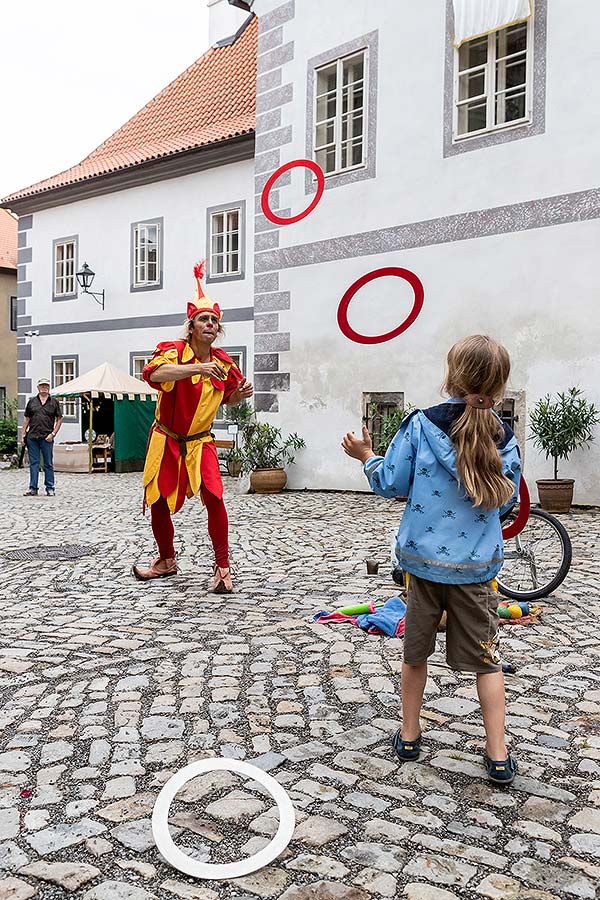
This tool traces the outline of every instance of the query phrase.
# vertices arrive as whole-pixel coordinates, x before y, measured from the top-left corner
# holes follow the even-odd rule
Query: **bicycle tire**
[[[567,531],[560,521],[544,510],[532,508],[530,512],[530,517],[544,520],[550,524],[559,536],[562,547],[562,559],[556,573],[547,584],[535,590],[519,590],[509,587],[502,579],[502,569],[497,577],[499,593],[508,598],[517,600],[530,601],[541,599],[550,595],[564,580],[569,571],[572,560],[572,545]]]

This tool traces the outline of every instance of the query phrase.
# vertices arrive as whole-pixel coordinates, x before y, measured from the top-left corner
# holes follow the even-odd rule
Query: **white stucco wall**
[[[292,142],[282,147],[282,161],[305,157],[307,61],[316,55],[375,30],[379,39],[376,178],[326,190],[316,211],[299,223],[278,229],[284,267],[286,250],[367,231],[374,232],[373,254],[281,269],[279,289],[291,293],[290,311],[280,312],[280,330],[290,333],[291,351],[280,354],[280,370],[291,372],[291,391],[278,393],[279,414],[267,414],[268,419],[303,435],[308,445],[289,474],[290,487],[366,488],[360,467],[345,458],[339,446],[344,430],[360,428],[362,392],[403,390],[408,401],[425,407],[439,401],[445,354],[455,339],[480,330],[504,340],[514,360],[510,389],[525,391],[528,409],[540,396],[577,385],[600,405],[598,332],[600,320],[595,260],[600,239],[600,220],[594,210],[589,219],[524,230],[524,215],[507,216],[512,232],[448,243],[443,222],[429,246],[378,254],[378,230],[519,203],[534,211],[539,200],[561,195],[559,222],[574,200],[567,195],[597,188],[600,145],[600,65],[587,36],[600,27],[600,6],[587,0],[576,17],[568,0],[551,0],[547,21],[545,130],[542,134],[445,158],[443,152],[445,33],[446,2],[407,5],[385,0],[361,3],[302,4],[296,1],[295,16],[284,23],[284,42],[294,41],[293,59],[283,64],[283,84],[294,83],[294,102],[282,107],[283,125],[292,125]],[[371,347],[347,340],[337,328],[336,311],[344,291],[361,275],[386,264],[413,269],[425,286],[425,305],[415,324],[397,339]],[[369,334],[389,331],[406,316],[413,300],[410,288],[395,279],[384,279],[365,287],[350,306],[350,324]],[[600,432],[595,447],[575,454],[559,473],[576,479],[575,503],[600,503]],[[280,206],[296,212],[307,205],[303,172],[294,174],[291,185],[280,187]],[[526,442],[527,481],[552,475],[551,466]],[[256,0],[259,17],[281,5],[271,0]]]

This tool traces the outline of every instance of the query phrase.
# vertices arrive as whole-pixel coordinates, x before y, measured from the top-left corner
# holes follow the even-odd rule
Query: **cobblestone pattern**
[[[600,675],[598,669],[598,515],[582,513],[563,519],[573,537],[575,558],[571,575],[547,605],[542,625],[508,629],[502,647],[519,672],[507,679],[510,734],[521,769],[511,790],[494,789],[486,782],[480,759],[483,734],[472,679],[447,670],[441,637],[426,690],[424,751],[419,762],[399,765],[390,752],[389,737],[399,725],[398,677],[403,641],[367,636],[348,625],[314,625],[312,613],[360,598],[392,596],[387,531],[398,519],[402,506],[367,495],[295,493],[263,498],[227,489],[238,589],[230,599],[208,594],[211,557],[201,503],[190,501],[176,519],[181,576],[142,586],[130,576],[131,563],[150,559],[150,523],[139,515],[139,476],[59,475],[57,497],[23,498],[24,473],[0,471],[0,494],[4,516],[2,550],[76,543],[95,545],[95,554],[76,561],[16,562],[1,557],[0,709],[0,900],[79,897],[89,900],[145,900],[149,898],[343,900],[400,897],[410,900],[593,898],[600,874]],[[165,865],[153,844],[149,822],[157,792],[172,773],[191,761],[217,755],[253,760],[287,787],[297,812],[297,832],[284,854],[262,871],[230,883],[195,881]],[[259,785],[216,773],[188,784],[172,806],[170,823],[178,843],[198,858],[220,863],[258,850],[276,829],[276,809]],[[381,560],[380,576],[367,577],[363,561],[369,556]]]

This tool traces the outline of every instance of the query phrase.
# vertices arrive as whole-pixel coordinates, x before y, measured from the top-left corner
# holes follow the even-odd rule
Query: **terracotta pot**
[[[548,512],[569,513],[572,502],[574,483],[574,479],[545,479],[536,481],[538,491],[539,501],[542,508]]]
[[[252,471],[250,478],[251,488],[257,493],[274,493],[281,492],[285,486],[287,481],[287,477],[286,473],[283,469],[275,468],[269,469],[259,469]]]
[[[239,461],[228,461],[227,466],[228,474],[232,477],[237,478],[240,474],[242,467],[242,463]]]

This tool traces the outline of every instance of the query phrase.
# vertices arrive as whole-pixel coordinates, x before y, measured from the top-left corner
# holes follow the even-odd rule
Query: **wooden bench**
[[[214,443],[217,450],[225,450],[229,451],[235,447],[235,441],[233,440],[215,439]],[[227,461],[217,453],[219,461],[219,469],[224,474],[228,474]]]

